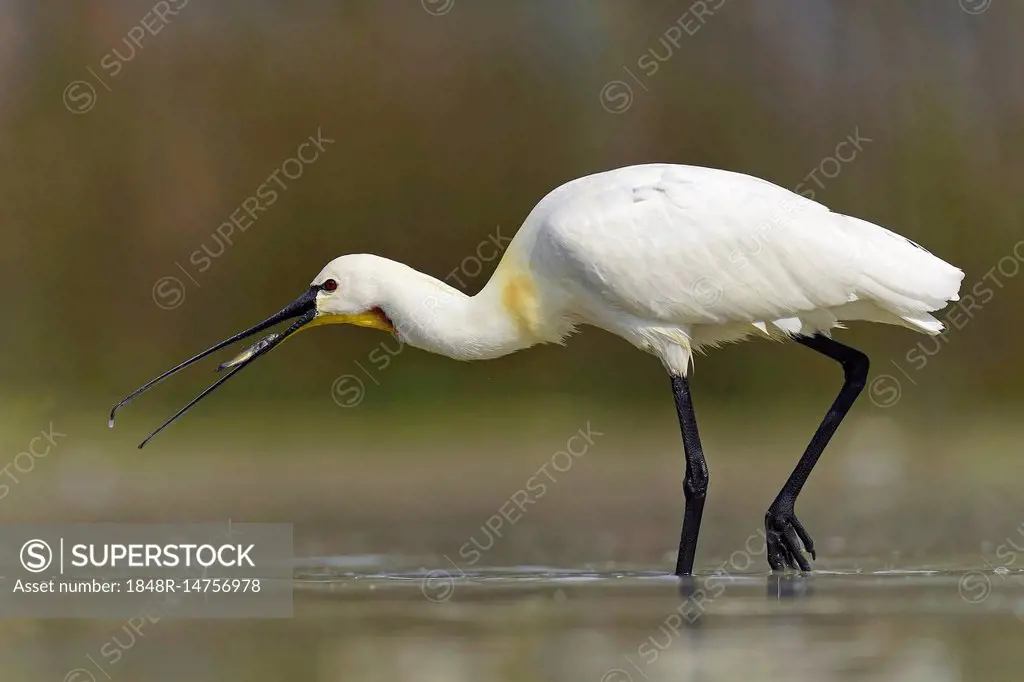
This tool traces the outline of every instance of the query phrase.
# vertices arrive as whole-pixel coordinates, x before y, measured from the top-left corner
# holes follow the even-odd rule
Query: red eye
[[[338,285],[335,279],[327,279],[322,286],[323,290],[328,292],[332,292],[336,290]]]

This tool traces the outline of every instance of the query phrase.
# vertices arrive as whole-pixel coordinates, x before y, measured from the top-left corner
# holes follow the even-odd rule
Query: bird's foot
[[[773,571],[782,570],[787,567],[807,572],[811,570],[808,562],[803,553],[804,549],[813,559],[817,559],[812,539],[796,516],[792,504],[786,505],[772,504],[765,516],[765,528],[768,563]]]

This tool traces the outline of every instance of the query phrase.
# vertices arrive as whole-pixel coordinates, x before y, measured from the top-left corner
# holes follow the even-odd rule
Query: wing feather
[[[821,205],[768,182],[750,176],[704,168],[665,165],[633,167],[585,179],[590,181],[560,195],[538,213],[537,245],[570,288],[577,281],[575,296],[592,297],[640,319],[681,324],[717,324],[770,320],[798,316],[801,312],[839,306],[859,299],[862,241],[842,218]]]

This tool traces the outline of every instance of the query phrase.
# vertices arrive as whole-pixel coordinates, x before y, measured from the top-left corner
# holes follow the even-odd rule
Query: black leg
[[[865,385],[869,367],[868,357],[861,352],[822,335],[794,339],[799,343],[833,359],[842,365],[844,372],[844,384],[789,478],[766,513],[765,522],[768,561],[773,571],[787,567],[809,572],[810,567],[800,548],[800,542],[812,558],[816,558],[813,541],[794,513],[795,502],[819,457]]]
[[[682,433],[686,463],[685,475],[683,485],[685,508],[675,574],[681,576],[692,575],[696,546],[709,479],[706,462],[703,454],[692,404],[688,380],[680,376],[671,376],[675,404]]]

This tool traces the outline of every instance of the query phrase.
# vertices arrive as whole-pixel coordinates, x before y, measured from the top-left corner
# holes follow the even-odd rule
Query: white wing
[[[870,223],[830,212],[827,208],[783,188],[750,176],[704,168],[659,164],[618,169],[568,183],[545,198],[526,221],[532,235],[531,262],[547,276],[557,278],[583,305],[607,306],[644,321],[685,325],[719,325],[779,321],[783,329],[788,318],[805,318],[821,311],[857,312],[841,319],[874,319],[892,312],[895,320],[934,333],[942,328],[928,313],[955,299],[963,273],[902,237]],[[882,312],[849,305],[867,301]]]

